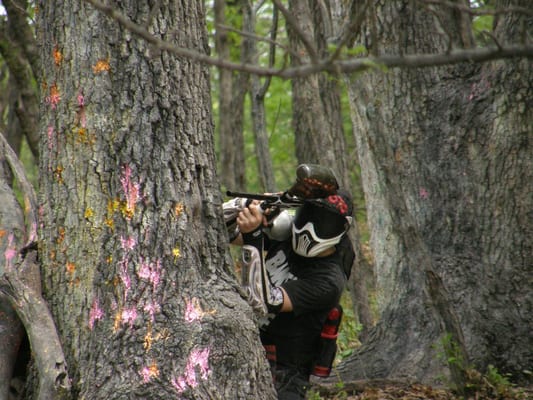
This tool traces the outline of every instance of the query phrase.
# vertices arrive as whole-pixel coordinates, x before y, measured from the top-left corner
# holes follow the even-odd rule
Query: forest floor
[[[424,399],[435,400],[525,400],[533,399],[533,386],[524,387],[512,386],[510,385],[499,387],[489,384],[481,385],[477,387],[470,393],[466,395],[460,395],[449,389],[443,388],[436,388],[419,384],[412,383],[381,380],[382,381],[367,381],[347,382],[340,385],[327,386],[323,385],[315,386],[308,395],[308,400],[420,400]]]

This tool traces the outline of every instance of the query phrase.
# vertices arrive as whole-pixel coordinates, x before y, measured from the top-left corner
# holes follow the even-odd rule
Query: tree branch
[[[26,330],[37,366],[39,378],[39,400],[56,399],[69,399],[70,387],[70,381],[67,374],[66,363],[61,345],[52,316],[44,300],[36,290],[23,282],[20,276],[35,274],[38,267],[35,262],[36,256],[36,251],[29,251],[20,265],[6,272],[0,280],[0,296],[6,298],[16,311]]]
[[[524,57],[533,59],[533,45],[512,45],[499,48],[493,48],[489,47],[472,49],[456,50],[452,52],[439,54],[415,54],[402,56],[394,55],[384,55],[376,57],[357,58],[346,60],[322,60],[315,63],[283,69],[266,68],[246,63],[236,63],[211,57],[198,51],[176,46],[152,35],[147,30],[133,22],[119,13],[110,6],[105,5],[96,0],[84,0],[115,20],[132,32],[158,48],[169,52],[178,56],[183,57],[209,65],[254,74],[260,76],[275,76],[285,79],[303,77],[318,73],[327,72],[334,74],[360,72],[380,67],[387,68],[417,68],[432,67],[455,64],[463,62],[485,62],[500,59],[506,59]]]

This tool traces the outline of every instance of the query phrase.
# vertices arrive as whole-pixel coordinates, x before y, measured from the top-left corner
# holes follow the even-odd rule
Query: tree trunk
[[[37,47],[33,31],[29,24],[26,12],[27,4],[26,0],[15,1],[7,0],[3,2],[8,17],[5,26],[0,25],[0,32],[6,37],[0,41],[0,53],[8,66],[10,74],[17,89],[16,97],[10,101],[17,118],[17,126],[25,137],[34,157],[38,159],[39,138],[38,134],[39,102],[39,87],[34,83],[40,72],[38,64]],[[8,137],[13,134],[13,132],[8,132]],[[18,154],[19,149],[15,148]]]
[[[22,212],[11,188],[8,183],[11,179],[11,174],[0,175],[0,208],[0,253],[2,257],[0,263],[0,281],[4,279],[8,265],[8,261],[14,258],[17,249],[21,248],[24,241],[24,233],[23,229],[24,223]],[[3,332],[0,336],[0,399],[7,399],[9,394],[11,378],[13,374],[18,352],[24,333],[22,325],[14,309],[8,299],[0,294],[0,332]],[[0,165],[8,165],[7,161],[0,152]],[[0,137],[0,150],[4,147],[3,137]]]
[[[369,341],[340,367],[344,379],[409,376],[433,384],[440,374],[447,375],[447,368],[438,361],[439,352],[433,345],[443,345],[443,337],[454,330],[454,319],[459,325],[454,340],[460,347],[461,335],[468,358],[458,363],[471,364],[483,371],[492,363],[501,373],[511,373],[515,379],[524,378],[532,357],[530,316],[533,310],[528,274],[531,270],[533,197],[530,183],[533,177],[531,132],[533,124],[527,110],[533,107],[533,69],[530,59],[417,70],[396,70],[372,73],[349,81],[353,123],[357,126],[358,150],[362,168],[373,252],[375,256],[382,317]],[[409,1],[388,1],[375,4],[372,29],[366,24],[372,46],[379,54],[443,51],[450,46],[468,46],[467,36],[460,34],[465,18],[441,17],[451,10],[442,7],[439,13],[429,14]],[[501,18],[495,32],[499,41],[506,42],[506,36],[523,34],[518,27],[528,27],[531,36],[531,18],[512,13]],[[446,35],[428,34],[439,26]],[[529,2],[507,2],[531,9]],[[420,257],[427,251],[430,258]]]
[[[255,145],[255,152],[257,159],[257,171],[263,191],[272,193],[277,191],[275,184],[274,172],[270,153],[268,135],[266,129],[266,120],[264,98],[270,81],[269,77],[263,86],[259,77],[252,75],[250,79],[249,91],[251,100],[251,113],[252,129],[254,133]],[[250,1],[244,1],[242,6],[243,18],[243,32],[251,35],[255,35],[256,16],[257,10]],[[258,62],[257,46],[254,39],[244,38],[242,49],[245,59],[255,64],[259,63]],[[277,30],[277,27],[272,28]]]
[[[226,189],[243,192],[246,188],[245,171],[245,156],[243,128],[244,101],[248,83],[248,75],[231,71],[227,69],[219,68],[219,122],[218,126],[221,182]],[[224,0],[215,0],[215,21],[217,25],[215,46],[218,56],[223,59],[230,59],[230,38],[226,29],[219,25],[225,25],[225,14],[226,6]]]
[[[270,376],[249,306],[239,295],[237,284],[231,271],[221,213],[221,201],[215,167],[208,69],[192,60],[184,60],[153,48],[83,1],[52,1],[44,3],[39,13],[45,90],[43,105],[41,158],[40,235],[44,294],[51,307],[64,348],[76,398],[104,399],[185,397],[190,398],[274,398]],[[156,2],[158,8],[152,10],[137,2],[118,2],[115,9],[159,37],[171,40],[178,46],[207,51],[204,4],[195,0],[182,2]],[[56,48],[63,56],[59,65],[52,56]]]
[[[329,166],[336,172],[340,185],[349,190],[351,189],[350,171],[354,169],[347,155],[347,149],[342,119],[339,88],[337,78],[321,74],[308,77],[295,79],[292,83],[293,93],[293,123],[295,131],[297,159],[299,163],[317,163]],[[309,36],[309,40],[315,45],[317,53],[325,58],[328,54],[327,41],[334,35],[330,10],[324,2],[309,2],[305,0],[292,0],[290,11],[301,32]],[[366,334],[367,330],[373,325],[366,286],[370,269],[361,249],[359,229],[355,222],[350,231],[350,235],[356,255],[349,287],[351,297],[357,317],[363,326],[362,339]],[[309,61],[308,49],[303,46],[301,34],[289,24],[288,32],[293,52],[300,55],[301,59],[292,58],[293,65]]]

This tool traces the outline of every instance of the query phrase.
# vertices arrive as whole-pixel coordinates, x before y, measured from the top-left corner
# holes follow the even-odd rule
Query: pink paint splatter
[[[126,323],[130,325],[130,329],[133,325],[138,315],[137,311],[135,307],[131,307],[123,310],[121,315],[122,321],[122,323]]]
[[[126,197],[126,207],[125,214],[127,219],[131,219],[135,211],[135,206],[140,200],[140,184],[137,182],[132,182],[131,177],[132,172],[129,165],[124,165],[122,169],[122,173],[121,182],[124,193]]]
[[[196,371],[198,367],[200,374],[200,378],[204,380],[207,379],[211,372],[208,364],[208,360],[210,351],[209,347],[204,349],[195,349],[190,353],[184,374],[178,377],[174,377],[171,381],[171,383],[178,392],[181,393],[189,387],[194,388],[198,386],[198,379]]]
[[[159,304],[157,303],[149,302],[144,306],[143,311],[148,313],[150,316],[152,322],[153,322],[155,318],[155,314],[160,312],[161,310],[161,308]]]
[[[128,264],[129,264],[128,260],[126,256],[125,255],[121,261],[120,260],[119,267],[119,276],[123,284],[124,288],[124,297],[125,301],[127,299],[127,295],[129,291],[131,288],[131,279],[128,273]]]
[[[122,249],[126,252],[130,251],[134,249],[137,243],[137,240],[133,237],[128,237],[126,238],[122,236],[121,239],[120,237]]]
[[[203,312],[200,306],[199,302],[197,298],[192,298],[190,301],[186,299],[186,309],[184,319],[185,317],[185,321],[190,323],[195,321],[200,320],[204,313]]]
[[[90,311],[89,316],[89,326],[92,331],[94,326],[94,325],[96,321],[102,319],[104,315],[103,311],[100,307],[99,302],[97,298],[96,297],[93,301]]]
[[[146,261],[141,256],[140,261],[140,265],[139,269],[137,273],[140,279],[148,280],[152,285],[154,290],[156,289],[160,282],[161,276],[161,271],[162,267],[160,259],[157,259],[155,263],[153,262]]]
[[[48,144],[48,148],[50,151],[53,147],[53,140],[55,131],[53,126],[48,126],[47,130]]]
[[[8,237],[8,244],[4,254],[6,262],[6,269],[8,269],[12,268],[12,262],[15,257],[16,257],[17,253],[16,248],[13,244],[14,240],[14,234],[10,233]]]
[[[152,375],[151,371],[149,367],[145,367],[138,373],[141,375],[143,383],[147,383],[151,381]]]
[[[49,94],[50,95],[45,98],[45,100],[51,107],[54,111],[57,107],[57,106],[61,100],[61,96],[59,92],[59,90],[56,84],[54,83],[50,88]]]
[[[142,368],[139,372],[140,375],[142,379],[143,383],[147,383],[151,381],[153,378],[157,378],[159,375],[159,369],[156,363],[152,362],[149,366],[146,366]]]
[[[429,197],[429,192],[424,188],[420,188],[419,190],[419,194],[420,196],[423,200],[427,200]]]

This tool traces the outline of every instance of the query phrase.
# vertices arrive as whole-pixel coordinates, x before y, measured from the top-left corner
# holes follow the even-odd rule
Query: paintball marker
[[[236,223],[237,215],[254,200],[261,200],[260,207],[263,211],[269,210],[267,218],[270,228],[270,232],[283,231],[288,223],[289,227],[293,219],[289,219],[286,213],[281,213],[285,209],[299,207],[307,200],[326,197],[330,195],[335,194],[339,186],[332,170],[324,166],[313,164],[302,164],[297,167],[296,174],[297,175],[296,182],[287,191],[276,194],[260,194],[230,191],[226,192],[227,196],[234,198],[224,203],[223,208],[225,221],[231,241],[235,239],[239,233]],[[276,223],[284,228],[282,229],[274,229]]]

